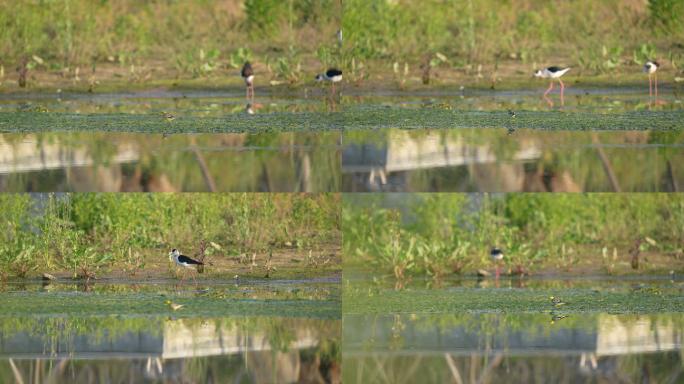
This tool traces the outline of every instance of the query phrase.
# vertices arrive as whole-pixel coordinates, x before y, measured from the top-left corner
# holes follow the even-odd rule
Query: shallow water
[[[340,166],[339,134],[331,133],[309,134],[305,133],[223,134],[176,135],[121,133],[84,133],[55,132],[28,134],[0,134],[0,192],[51,192],[72,191],[133,192],[138,191],[161,192],[207,191],[226,192],[319,192],[339,190]]]
[[[347,192],[630,192],[675,192],[684,189],[684,142],[684,131],[659,132],[655,131],[631,132],[544,131],[525,129],[512,130],[502,129],[418,130],[387,129],[370,132],[345,132],[342,154],[342,191]]]

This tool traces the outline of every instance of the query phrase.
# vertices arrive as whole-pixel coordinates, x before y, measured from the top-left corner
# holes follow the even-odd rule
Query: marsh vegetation
[[[289,273],[314,274],[339,270],[338,244],[339,240],[339,197],[330,194],[102,194],[79,193],[75,194],[0,194],[0,220],[7,229],[0,236],[0,261],[9,268],[3,270],[3,277],[31,277],[47,271],[63,272],[70,276],[86,278],[108,274],[124,277],[167,274],[168,250],[176,248],[193,257],[203,259],[213,267],[207,268],[210,276],[232,276],[236,273],[262,275],[267,268],[277,269],[284,276]]]
[[[390,274],[400,280],[413,275],[427,275],[437,279],[456,274],[473,274],[476,269],[487,269],[493,265],[489,257],[490,247],[502,247],[506,255],[506,270],[513,275],[555,271],[577,273],[610,274],[682,271],[684,254],[684,197],[679,194],[505,194],[387,194],[377,195],[345,195],[343,202],[342,227],[345,265]]]

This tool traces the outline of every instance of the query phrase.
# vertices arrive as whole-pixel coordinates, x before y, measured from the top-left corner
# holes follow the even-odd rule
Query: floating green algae
[[[555,311],[570,313],[602,312],[614,314],[684,312],[684,297],[678,291],[662,289],[648,289],[632,291],[617,291],[582,288],[534,289],[485,289],[471,288],[391,290],[375,291],[371,288],[366,290],[350,288],[345,290],[343,297],[343,314],[406,313],[505,313],[511,312],[544,313]],[[550,296],[562,298],[563,305],[557,306],[551,303]]]
[[[516,111],[516,118],[511,118],[507,111],[484,111],[437,109],[432,108],[416,109],[376,106],[354,106],[339,112],[303,112],[299,113],[277,112],[252,115],[242,114],[229,114],[222,116],[200,117],[177,115],[175,120],[168,122],[157,114],[91,114],[36,112],[0,112],[0,132],[84,131],[167,133],[238,133],[375,129],[384,128],[419,129],[426,128],[440,129],[461,128],[506,128],[511,129],[526,128],[543,130],[667,130],[684,128],[684,110],[651,111],[646,110],[615,113],[548,111]]]

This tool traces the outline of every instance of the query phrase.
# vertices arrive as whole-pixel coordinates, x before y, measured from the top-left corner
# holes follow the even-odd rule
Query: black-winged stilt
[[[331,91],[333,95],[335,92],[335,83],[342,81],[342,71],[338,69],[334,68],[329,68],[325,73],[317,75],[315,79],[320,82],[321,81],[327,81],[331,82],[332,86]]]
[[[254,87],[253,89],[254,72],[252,66],[250,62],[245,62],[242,68],[241,72],[241,76],[245,82],[246,88],[246,99],[254,99]]]
[[[554,83],[554,79],[558,79],[561,89],[561,104],[564,104],[564,84],[561,79],[562,76],[572,68],[569,67],[563,68],[556,66],[552,66],[543,69],[537,70],[534,74],[535,77],[551,79],[550,80],[549,88],[545,91],[544,96],[547,100],[551,104],[547,97],[548,93],[553,89]]]
[[[500,269],[499,264],[502,259],[503,261],[504,255],[501,249],[497,248],[492,248],[490,251],[490,256],[492,260],[496,265],[496,272],[495,276],[497,280],[498,279],[500,275]]]
[[[655,97],[657,98],[658,93],[657,82],[657,73],[656,73],[660,66],[658,62],[650,60],[644,64],[643,71],[648,74],[649,82],[649,96],[653,96],[653,91],[652,87],[654,82],[655,88]]]
[[[191,269],[196,269],[199,274],[201,270],[200,267],[204,265],[204,263],[193,259],[187,256],[183,255],[176,249],[172,249],[172,250],[169,254],[169,258],[178,266],[180,266]]]

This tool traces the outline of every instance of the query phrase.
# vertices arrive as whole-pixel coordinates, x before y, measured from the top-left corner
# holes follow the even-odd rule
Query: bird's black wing
[[[561,68],[557,66],[552,66],[547,68],[548,71],[553,73],[557,72],[561,70]]]
[[[184,255],[179,255],[178,258],[179,263],[194,265],[203,265],[203,263],[193,259]]]
[[[338,69],[333,68],[326,70],[326,76],[329,78],[342,75],[342,71]]]
[[[253,75],[254,74],[253,71],[251,64],[248,62],[246,62],[243,67],[241,72],[241,76],[245,78],[246,78]]]

